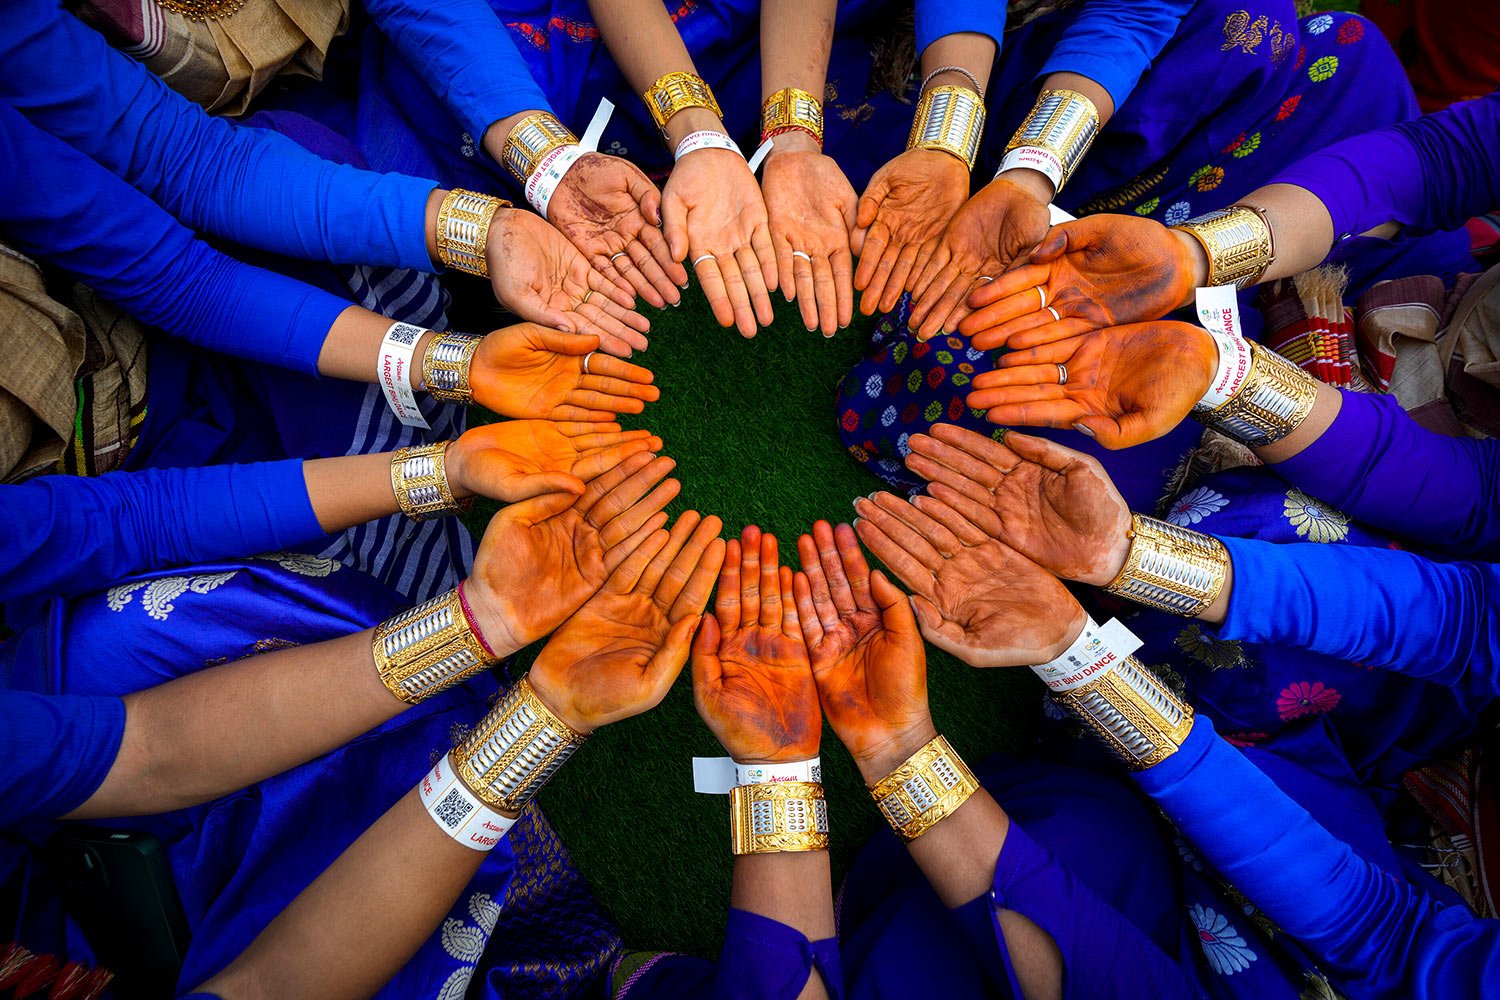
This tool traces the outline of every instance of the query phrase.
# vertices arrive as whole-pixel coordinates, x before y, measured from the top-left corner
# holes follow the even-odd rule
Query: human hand
[[[965,163],[949,153],[926,149],[911,149],[888,161],[874,174],[858,204],[855,230],[850,244],[859,259],[853,286],[862,292],[859,309],[865,315],[893,310],[912,278],[924,270],[944,230],[969,195],[969,172]]]
[[[852,186],[835,162],[823,153],[813,138],[797,130],[777,135],[763,168],[762,190],[769,218],[770,233],[777,260],[780,287],[788,302],[797,302],[804,326],[829,337],[853,320],[853,260],[849,245],[857,200]]]
[[[913,593],[912,604],[925,639],[976,667],[1032,665],[1049,661],[1061,654],[1080,632],[1086,619],[1083,610],[1054,576],[1008,546],[981,531],[950,508],[934,500],[921,510],[887,492],[854,501],[859,518],[854,527],[860,539]]]
[[[1157,319],[1190,302],[1199,279],[1195,255],[1203,252],[1190,237],[1146,218],[1118,215],[1096,215],[1054,226],[1025,263],[973,291],[968,300],[974,311],[957,326],[981,350],[1034,347],[1111,326]]]
[[[996,424],[1073,428],[1098,439],[1106,448],[1117,449],[1159,438],[1180,423],[1207,391],[1217,366],[1217,346],[1204,330],[1186,323],[1161,321],[1103,329],[1047,345],[1012,352],[1001,358],[1001,368],[977,375],[966,401],[971,408],[987,410],[985,418]],[[1067,369],[1067,384],[1059,384],[1059,364]]]
[[[850,752],[868,782],[878,781],[936,735],[928,708],[925,649],[912,609],[905,597],[882,573],[870,571],[853,529],[844,523],[833,529],[826,521],[817,521],[811,534],[799,537],[798,551],[803,569],[795,576],[794,593],[821,705],[829,723]]]
[[[934,502],[944,504],[992,537],[998,539],[1057,576],[1102,587],[1111,582],[1129,549],[1130,510],[1096,459],[1042,438],[1011,432],[1000,442],[952,424],[935,424],[929,434],[912,435],[906,465],[929,482],[928,495],[916,497],[911,502],[930,517],[941,512]]]
[[[444,471],[456,496],[480,495],[510,503],[547,493],[564,492],[582,494],[586,484],[636,454],[660,451],[663,442],[645,430],[622,431],[619,424],[538,420],[511,420],[473,427],[447,446]]]
[[[547,219],[581,252],[596,271],[633,295],[638,294],[655,308],[679,303],[688,276],[681,263],[673,259],[661,229],[661,194],[640,169],[623,158],[591,151],[580,157],[565,173],[547,207]]]
[[[500,509],[487,527],[465,588],[470,607],[490,646],[503,656],[547,635],[577,610],[651,533],[667,522],[663,508],[679,493],[680,483],[666,477],[675,464],[670,458],[636,454],[589,483],[581,495],[555,492]]]
[[[945,230],[925,268],[912,283],[913,297],[910,325],[920,340],[927,340],[941,332],[953,332],[970,310],[966,299],[977,286],[1000,277],[1013,263],[1036,247],[1047,234],[1050,223],[1049,202],[1052,188],[1046,178],[1032,170],[1015,170],[997,178],[962,205]]]
[[[677,162],[664,189],[662,207],[665,233],[674,261],[689,257],[717,322],[724,327],[736,326],[743,337],[753,337],[760,326],[768,325],[775,319],[768,293],[778,288],[778,275],[765,204],[760,189],[743,158],[730,150],[708,148],[692,151]]]
[[[777,540],[752,525],[745,528],[740,539],[728,543],[718,585],[714,612],[706,617],[693,645],[693,687],[698,713],[733,759],[741,763],[767,763],[805,760],[818,754],[822,726],[817,693],[793,597],[792,570],[779,566]]]
[[[476,350],[469,374],[475,402],[504,417],[554,420],[611,422],[616,414],[643,412],[645,402],[660,398],[651,371],[606,354],[595,353],[600,341],[596,336],[564,333],[530,323],[522,323],[496,330],[485,337]]]
[[[634,310],[634,297],[598,272],[559,231],[539,216],[526,210],[499,208],[488,233],[486,253],[492,287],[498,301],[521,318],[567,332],[599,336],[602,351],[622,357],[646,348],[649,321]]]
[[[717,517],[702,518],[691,510],[680,516],[670,530],[656,529],[611,574],[601,589],[552,635],[527,676],[541,701],[573,729],[582,733],[642,713],[659,704],[688,660],[691,640],[697,630],[726,550],[718,535],[723,525]]]

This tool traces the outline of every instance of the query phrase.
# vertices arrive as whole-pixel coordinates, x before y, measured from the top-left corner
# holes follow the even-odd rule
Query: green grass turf
[[[692,509],[721,516],[727,538],[752,522],[782,539],[783,558],[796,566],[795,539],[818,519],[851,520],[853,499],[881,486],[843,451],[834,423],[835,387],[864,351],[871,323],[863,319],[831,340],[804,331],[794,307],[778,301],[777,322],[750,341],[717,326],[696,287],[678,309],[646,310],[653,325],[650,349],[633,359],[654,371],[663,396],[641,415],[622,420],[627,427],[648,427],[663,438],[684,489],[669,513]],[[606,727],[558,774],[541,796],[542,806],[630,947],[714,955],[719,945],[731,887],[726,798],[692,792],[690,757],[723,754],[695,712],[687,670],[663,705],[644,716]],[[997,749],[1014,749],[1028,734],[1041,691],[1025,672],[976,671],[935,650],[929,650],[930,692],[936,724],[973,763]],[[831,732],[825,730],[822,752],[832,817],[835,886],[854,851],[879,821],[851,761]],[[495,507],[477,507],[468,524],[478,533]],[[521,653],[522,668],[534,658],[535,649]],[[485,328],[477,321],[458,328]]]

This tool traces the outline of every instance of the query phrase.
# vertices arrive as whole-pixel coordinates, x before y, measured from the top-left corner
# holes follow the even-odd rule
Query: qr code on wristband
[[[410,347],[415,344],[423,329],[414,325],[397,323],[393,325],[388,332],[386,339],[391,342]]]
[[[458,788],[454,787],[434,806],[434,813],[438,820],[450,830],[455,830],[465,821],[474,810],[474,804],[464,796]]]

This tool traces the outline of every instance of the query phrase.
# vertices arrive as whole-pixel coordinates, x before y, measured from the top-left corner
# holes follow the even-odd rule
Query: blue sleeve
[[[996,865],[992,891],[952,911],[975,951],[983,957],[992,977],[1009,984],[1012,996],[1023,996],[999,921],[999,910],[1007,909],[1027,917],[1053,939],[1063,959],[1063,996],[1072,997],[1160,1000],[1197,997],[1191,977],[1142,931],[1080,881],[1012,820]],[[1123,967],[1131,969],[1128,977],[1118,974]]]
[[[1160,765],[1135,774],[1138,783],[1227,882],[1235,886],[1305,948],[1354,995],[1393,1000],[1428,1000],[1483,996],[1500,977],[1500,920],[1481,920],[1460,906],[1442,906],[1419,890],[1357,856],[1348,845],[1331,835],[1238,751],[1217,737],[1207,719],[1200,715],[1183,747]]]
[[[1233,579],[1226,620],[1217,632],[1222,638],[1295,647],[1452,686],[1463,682],[1476,689],[1500,695],[1500,633],[1492,625],[1500,616],[1500,566],[1478,563],[1438,563],[1404,551],[1311,543],[1281,545],[1253,540],[1222,538],[1232,561]]]
[[[916,52],[919,59],[931,43],[947,35],[963,32],[968,32],[986,35],[996,43],[997,55],[1003,42],[1007,5],[1003,0],[989,0],[985,2],[954,2],[950,0],[915,0],[915,32]]]
[[[1109,93],[1117,111],[1126,100],[1141,77],[1176,31],[1183,16],[1193,5],[1193,0],[1086,0],[1073,21],[1064,30],[1038,76],[1064,72],[1077,73],[1097,83]]]
[[[79,152],[38,129],[7,104],[0,102],[0,188],[27,196],[0,198],[0,232],[17,248],[64,269],[143,322],[211,350],[315,374],[318,356],[336,317],[351,304],[327,293],[276,273],[246,265],[210,248],[139,192]]]
[[[1490,95],[1454,105],[1442,111],[1343,140],[1298,161],[1270,182],[1297,185],[1315,194],[1331,213],[1336,240],[1354,236],[1395,220],[1414,233],[1459,228],[1471,217],[1494,209],[1500,202],[1500,92]]]
[[[102,36],[62,10],[55,0],[8,0],[0,5],[0,55],[6,68],[0,75],[0,96],[42,129],[89,156],[148,195],[190,228],[253,247],[305,259],[435,270],[426,248],[426,203],[435,183],[397,175],[380,174],[326,161],[279,135],[210,116],[129,57],[111,48]]]
[[[77,808],[98,789],[116,759],[125,726],[125,706],[119,697],[54,695],[0,688],[0,788],[0,829],[7,829],[23,822],[55,819]]]
[[[799,995],[815,968],[832,998],[839,1000],[845,995],[836,937],[813,942],[798,931],[773,919],[731,907],[715,978],[714,995],[719,1000],[791,1000]]]
[[[1435,433],[1416,423],[1392,396],[1343,391],[1342,408],[1332,424],[1316,441],[1292,458],[1270,466],[1279,476],[1358,520],[1401,537],[1449,551],[1471,553],[1500,543],[1500,441],[1462,438]]]
[[[0,519],[0,602],[36,594],[71,594],[95,590],[138,572],[301,546],[325,538],[311,506],[300,459],[270,463],[109,473],[96,478],[47,475],[19,485],[0,486],[6,518]]]
[[[485,0],[365,0],[365,8],[402,56],[424,78],[478,144],[491,124],[522,111],[553,110],[539,86],[535,83],[503,22]]]

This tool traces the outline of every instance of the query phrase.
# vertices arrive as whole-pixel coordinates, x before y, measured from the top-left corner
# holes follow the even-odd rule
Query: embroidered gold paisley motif
[[[1247,10],[1236,10],[1226,16],[1223,31],[1226,41],[1221,47],[1221,51],[1229,51],[1237,47],[1247,54],[1254,54],[1262,41],[1269,22],[1267,17],[1263,15],[1257,17],[1252,21],[1251,16]]]

